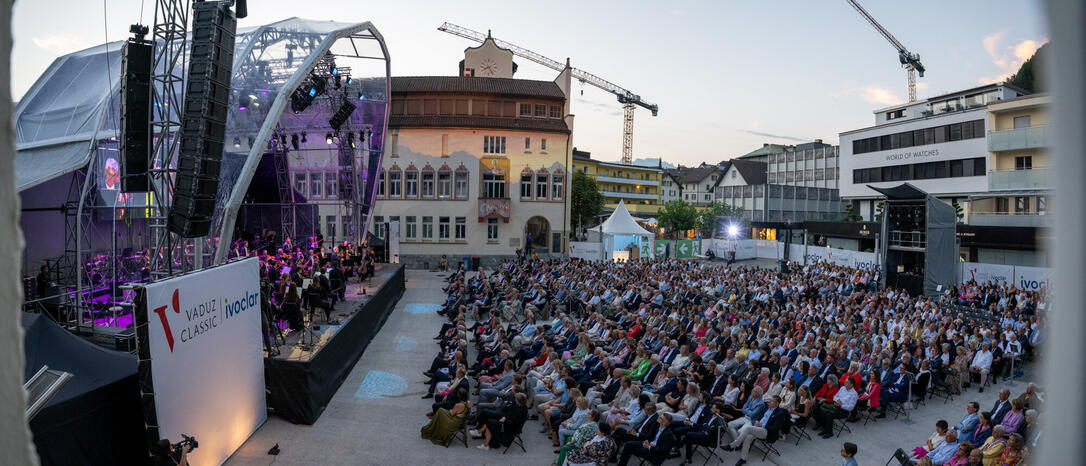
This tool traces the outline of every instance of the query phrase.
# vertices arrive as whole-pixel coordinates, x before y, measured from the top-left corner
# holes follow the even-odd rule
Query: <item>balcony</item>
[[[597,176],[596,179],[599,182],[618,183],[631,185],[652,186],[659,186],[659,181],[624,178],[605,176]]]
[[[1044,212],[1009,213],[987,212],[974,212],[969,215],[968,220],[968,224],[973,225],[1007,227],[1050,227],[1054,226],[1054,220],[1051,216]]]
[[[1049,147],[1049,127],[1046,125],[1007,130],[993,131],[989,131],[987,136],[988,150],[992,152],[1039,148]]]
[[[612,197],[629,199],[648,200],[656,200],[660,197],[656,194],[630,193],[623,192],[603,191],[601,189],[600,193],[606,197]]]
[[[509,198],[484,198],[480,197],[478,200],[479,211],[478,216],[479,222],[483,222],[485,218],[492,216],[500,217],[507,223],[511,215],[511,202]]]
[[[1051,169],[1047,168],[1035,168],[1026,170],[996,170],[988,172],[988,191],[1042,190],[1052,189],[1051,176]]]

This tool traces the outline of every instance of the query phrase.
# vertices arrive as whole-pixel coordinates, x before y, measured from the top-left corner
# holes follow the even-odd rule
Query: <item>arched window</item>
[[[419,175],[418,169],[411,163],[404,172],[404,198],[411,199],[418,199]]]
[[[522,171],[520,181],[520,200],[530,200],[533,198],[532,193],[532,189],[534,174],[527,166]]]
[[[395,164],[389,169],[388,176],[388,194],[390,198],[402,198],[402,183],[403,171]]]
[[[552,175],[551,180],[551,194],[550,199],[556,201],[562,201],[564,194],[564,171],[559,167]]]
[[[455,199],[467,199],[469,194],[468,190],[469,172],[468,168],[461,163],[454,173],[454,195]]]
[[[421,186],[420,192],[423,199],[433,199],[435,196],[436,176],[433,167],[427,163],[423,168],[420,174]]]
[[[443,199],[449,199],[452,195],[452,171],[447,164],[443,164],[438,171],[437,176],[437,188],[438,198]]]
[[[535,176],[536,183],[535,198],[537,200],[545,200],[548,198],[548,194],[549,172],[544,168],[539,169],[541,170],[536,171]]]

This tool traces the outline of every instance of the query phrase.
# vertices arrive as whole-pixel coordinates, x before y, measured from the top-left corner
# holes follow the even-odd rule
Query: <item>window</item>
[[[562,107],[554,105],[550,106],[550,118],[561,118],[561,108]]]
[[[1015,170],[1027,170],[1032,169],[1032,156],[1015,156]]]
[[[447,171],[440,171],[438,174],[438,198],[447,198],[451,197],[451,172]]]
[[[307,174],[304,172],[298,172],[294,174],[294,189],[304,197],[308,197],[307,182]]]
[[[1036,199],[1036,209],[1038,213],[1043,213],[1047,211],[1047,196],[1038,196]]]
[[[547,149],[547,140],[544,138],[542,138],[541,141],[541,149],[542,151],[546,151]]]
[[[564,176],[560,174],[556,174],[552,176],[551,191],[551,200],[562,200],[564,193]]]
[[[530,150],[531,148],[531,141],[530,137],[526,137],[525,140],[525,145],[524,149],[526,150]]]
[[[996,199],[996,213],[1009,213],[1009,202],[1008,198],[1001,197]]]
[[[455,223],[454,238],[457,240],[466,240],[466,217],[455,217]]]
[[[547,110],[548,110],[546,105],[539,104],[535,104],[535,112],[534,116],[537,117],[546,117],[547,115]]]
[[[336,235],[337,220],[337,216],[327,216],[326,221],[326,231],[325,236],[332,240],[334,242]]]
[[[319,198],[323,197],[323,181],[323,172],[312,172],[309,174],[310,178],[310,196],[313,198]]]
[[[1013,122],[1013,129],[1028,128],[1031,126],[1031,116],[1029,115],[1014,117]]]
[[[404,174],[404,197],[413,199],[418,197],[418,171],[410,166]]]
[[[421,198],[433,198],[435,191],[435,174],[433,171],[425,170],[421,173]]]
[[[422,216],[422,239],[425,241],[431,241],[433,238],[433,217],[429,216]]]
[[[498,242],[498,218],[487,218],[487,238],[488,242]]]
[[[394,198],[400,198],[402,194],[402,172],[397,168],[389,169],[389,185],[388,187],[389,197]]]
[[[551,247],[552,245],[551,253],[557,253],[561,252],[562,238],[561,233],[557,232],[553,232],[552,234]]]
[[[384,216],[374,216],[374,235],[379,238],[385,238],[385,231]]]
[[[406,216],[405,231],[405,240],[415,240],[417,237],[417,216]]]
[[[450,236],[450,225],[449,223],[450,217],[445,216],[441,216],[439,219],[439,223],[438,234],[439,240],[448,240]]]
[[[377,197],[385,197],[385,173],[383,169],[379,173],[378,180],[377,193]]]
[[[330,198],[339,196],[338,189],[338,185],[337,172],[334,171],[324,172],[325,186],[325,195]]]
[[[343,234],[344,238],[350,236],[355,230],[355,226],[352,221],[352,217],[348,215],[349,216],[341,216],[341,221]]]
[[[525,172],[521,174],[520,187],[520,198],[523,200],[528,199],[528,200],[532,199],[532,184],[533,174],[530,172]]]
[[[1030,198],[1023,196],[1015,197],[1015,213],[1028,213],[1030,210]]]
[[[483,190],[484,198],[505,198],[505,175],[498,173],[491,172],[483,174]]]
[[[469,174],[465,167],[463,170],[462,167],[457,169],[454,176],[454,197],[457,199],[467,199],[468,195],[468,180]]]
[[[546,172],[540,172],[536,174],[536,185],[535,198],[538,200],[547,200],[547,188],[549,176]]]
[[[530,117],[532,113],[532,105],[527,103],[521,103],[520,108],[519,115],[522,117]]]
[[[483,154],[506,154],[506,137],[502,136],[484,136],[484,145]]]

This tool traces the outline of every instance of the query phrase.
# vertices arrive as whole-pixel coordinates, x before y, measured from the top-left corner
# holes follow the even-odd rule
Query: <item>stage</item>
[[[405,290],[404,266],[397,264],[380,264],[373,277],[362,284],[351,283],[347,286],[345,302],[337,304],[331,318],[339,323],[326,324],[322,313],[310,327],[315,332],[307,336],[305,331],[294,332],[286,337],[278,355],[270,356],[265,349],[265,375],[268,392],[267,401],[277,415],[295,424],[314,424],[375,335],[379,332]],[[364,286],[366,295],[360,294]]]

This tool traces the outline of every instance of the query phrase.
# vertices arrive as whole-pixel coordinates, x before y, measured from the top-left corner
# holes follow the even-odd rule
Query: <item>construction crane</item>
[[[900,64],[906,68],[908,81],[908,94],[910,103],[916,101],[916,75],[918,72],[920,77],[924,77],[925,67],[921,64],[919,55],[908,51],[894,36],[883,27],[855,0],[847,0],[850,5],[874,27],[897,51]]]
[[[587,83],[615,95],[619,103],[623,104],[624,114],[624,120],[622,154],[622,164],[632,164],[634,111],[637,106],[650,110],[654,117],[658,115],[658,105],[645,101],[639,95],[586,71],[571,67],[571,75],[582,83]],[[501,40],[496,39],[486,34],[447,22],[437,28],[441,31],[480,43],[490,38],[500,47],[510,50],[515,55],[560,72],[568,66],[568,62],[564,63],[546,57],[532,51]]]

